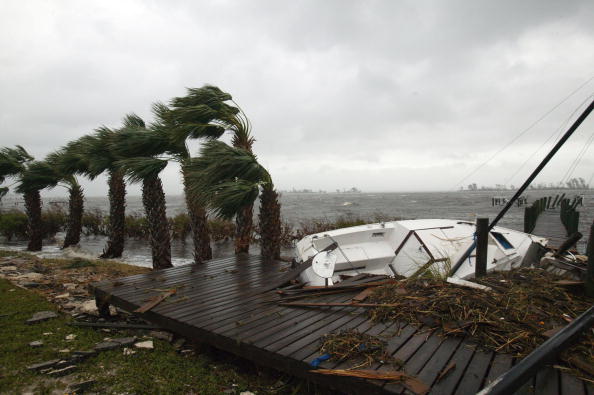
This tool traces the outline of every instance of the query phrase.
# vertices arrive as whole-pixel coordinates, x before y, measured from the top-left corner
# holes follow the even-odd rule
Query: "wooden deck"
[[[147,320],[192,340],[204,342],[252,361],[347,393],[408,393],[402,384],[324,375],[312,373],[309,363],[319,355],[319,340],[322,335],[341,329],[355,328],[361,332],[388,338],[388,351],[395,357],[405,362],[404,371],[415,376],[428,386],[433,394],[472,394],[513,366],[514,360],[508,355],[482,351],[465,339],[441,336],[426,329],[398,323],[371,323],[363,310],[346,307],[303,308],[278,306],[275,302],[281,298],[274,292],[258,293],[258,288],[269,284],[283,275],[288,267],[279,263],[264,263],[255,255],[214,260],[201,265],[187,265],[111,281],[96,283],[91,286],[98,299],[132,312],[166,289],[177,289],[177,293],[141,316]],[[594,395],[594,387],[552,368],[546,368],[533,377],[518,393]],[[315,300],[329,302],[349,302],[358,291],[324,296]],[[344,368],[345,363],[323,362],[321,368]],[[455,366],[443,378],[437,379],[442,371],[451,365]],[[385,366],[373,365],[371,369],[390,370]]]
[[[530,233],[547,238],[549,239],[548,247],[557,248],[567,239],[567,232],[560,218],[560,213],[558,209],[553,209],[551,210],[545,210],[538,216],[534,230]]]

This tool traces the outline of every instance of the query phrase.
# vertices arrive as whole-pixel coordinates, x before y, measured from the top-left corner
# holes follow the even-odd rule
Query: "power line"
[[[509,184],[513,179],[528,163],[555,135],[554,141],[558,141],[563,131],[566,127],[569,122],[581,108],[587,104],[591,99],[594,95],[590,95],[576,108],[558,128],[554,130],[552,134],[544,141],[514,173],[506,180],[505,179],[504,185]]]
[[[574,160],[561,180],[562,184],[569,180],[575,170],[585,154],[588,150],[594,140],[594,131],[591,136],[588,139],[580,151],[578,155]]]
[[[490,157],[476,168],[469,173],[454,185],[454,189],[461,184],[471,176],[473,175],[493,159],[516,141],[535,126],[559,107],[585,86],[593,80],[594,80],[594,76],[592,76],[578,87],[562,100],[546,112],[540,117],[535,121],[523,130],[509,142],[497,151]]]

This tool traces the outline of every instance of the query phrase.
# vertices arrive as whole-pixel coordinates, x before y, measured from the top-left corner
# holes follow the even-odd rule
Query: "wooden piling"
[[[477,243],[476,252],[475,277],[480,277],[486,275],[487,257],[489,226],[489,218],[478,218],[476,228]]]
[[[588,258],[587,265],[586,277],[585,286],[586,294],[591,297],[594,297],[594,221],[590,228],[590,233],[588,242],[587,247],[587,254]]]

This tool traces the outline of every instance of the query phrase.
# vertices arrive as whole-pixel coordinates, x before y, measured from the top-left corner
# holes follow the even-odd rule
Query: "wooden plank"
[[[492,352],[486,352],[478,349],[474,354],[456,389],[455,394],[463,395],[466,394],[474,394],[481,388],[489,367],[493,354]]]
[[[554,395],[559,394],[559,390],[560,382],[559,378],[558,371],[550,366],[548,366],[539,371],[536,375],[535,382],[535,393],[545,395]]]
[[[421,370],[417,374],[418,378],[429,385],[432,385],[442,373],[448,367],[450,359],[461,343],[463,339],[460,337],[447,337],[441,344],[437,351],[436,351],[431,355],[429,360]]]
[[[463,375],[473,355],[477,345],[465,342],[462,342],[452,357],[449,363],[453,363],[455,367],[445,376],[433,385],[430,393],[444,395],[453,393],[459,381]]]
[[[506,354],[496,354],[492,362],[484,384],[486,385],[490,383],[497,378],[506,372],[511,368],[513,363],[513,359],[510,355]]]
[[[431,334],[411,357],[407,360],[403,370],[409,374],[416,377],[420,371],[442,343],[443,339],[435,334]],[[406,388],[400,383],[385,383],[384,388],[387,392],[399,393],[401,392]],[[425,385],[429,386],[432,384],[424,382]]]
[[[565,373],[560,373],[560,394],[569,395],[585,395],[587,394],[584,382],[572,375]]]

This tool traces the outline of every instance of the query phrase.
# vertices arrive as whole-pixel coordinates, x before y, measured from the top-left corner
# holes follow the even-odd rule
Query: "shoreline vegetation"
[[[34,393],[38,394],[95,392],[108,393],[176,394],[182,393],[218,394],[222,393],[237,394],[246,391],[250,393],[330,393],[316,388],[310,388],[310,384],[275,371],[257,366],[242,359],[204,345],[191,343],[167,332],[144,329],[112,329],[72,326],[76,322],[101,323],[93,300],[86,287],[89,282],[111,279],[151,271],[149,269],[109,260],[61,259],[42,259],[28,253],[0,249],[0,334],[3,340],[0,344],[0,393]],[[129,339],[131,344],[103,351],[96,346],[114,339]],[[26,323],[34,314],[43,311],[56,313],[55,317],[36,323]],[[36,371],[29,367],[51,360],[60,360],[60,366]],[[113,318],[114,322],[127,322],[137,318],[118,310]],[[135,344],[149,342],[153,348],[143,348]],[[151,367],[151,375],[146,374],[147,365]],[[63,369],[69,370],[61,375]]]
[[[299,240],[306,235],[341,228],[372,223],[399,220],[403,218],[389,217],[378,213],[368,217],[364,217],[352,214],[342,215],[334,219],[324,218],[316,218],[294,224],[286,221],[282,222],[280,239],[282,247],[291,248],[295,240]],[[28,239],[27,215],[24,211],[14,208],[0,213],[0,236],[8,241]],[[43,239],[53,238],[57,233],[66,231],[68,226],[68,212],[59,206],[52,206],[42,211],[41,218]],[[109,216],[100,209],[85,211],[82,217],[82,236],[108,236],[109,226]],[[149,224],[146,217],[137,213],[125,215],[125,236],[128,238],[148,241],[150,237]],[[212,217],[208,219],[208,228],[213,242],[234,239],[236,228],[234,221]],[[170,236],[172,240],[187,240],[191,235],[191,227],[190,218],[187,213],[180,213],[167,218],[170,230]],[[256,243],[260,238],[260,228],[256,224],[252,230],[251,242]]]

